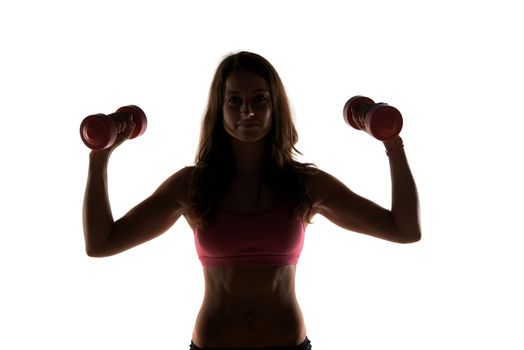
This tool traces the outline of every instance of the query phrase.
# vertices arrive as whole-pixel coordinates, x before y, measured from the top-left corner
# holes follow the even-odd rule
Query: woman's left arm
[[[317,213],[322,215],[335,224],[345,229],[365,234],[397,243],[412,243],[420,240],[421,235],[417,189],[406,158],[401,138],[398,137],[390,141],[384,142],[389,158],[391,172],[392,190],[392,209],[388,210],[370,200],[355,193],[335,177],[319,169],[315,175],[307,177],[307,185],[313,204],[312,212],[310,218]]]

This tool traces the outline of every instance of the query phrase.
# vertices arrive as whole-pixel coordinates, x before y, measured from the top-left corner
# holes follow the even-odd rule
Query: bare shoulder
[[[167,179],[165,183],[168,184],[187,184],[190,179],[190,178],[194,172],[195,167],[193,166],[186,166],[177,171]]]
[[[305,175],[304,180],[305,185],[312,200],[313,205],[314,209],[319,207],[323,201],[332,191],[336,191],[340,185],[344,186],[339,180],[332,175],[322,170],[317,168],[315,171]]]
[[[165,195],[178,204],[182,207],[184,207],[188,200],[187,193],[187,189],[190,183],[192,177],[195,170],[195,166],[186,166],[173,174],[166,179],[159,187],[156,192],[161,195]]]

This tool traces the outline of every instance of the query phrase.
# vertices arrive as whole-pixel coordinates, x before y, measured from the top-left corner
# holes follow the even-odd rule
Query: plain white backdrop
[[[297,269],[297,295],[314,349],[522,349],[524,317],[522,198],[522,103],[523,93],[522,11],[515,1],[235,1],[7,1],[0,3],[1,204],[0,237],[0,349],[188,349],[192,331],[204,292],[202,269],[195,250],[192,231],[182,218],[163,236],[112,258],[94,259],[85,255],[81,216],[89,152],[79,138],[79,124],[86,115],[112,112],[122,105],[137,104],[147,113],[149,124],[145,135],[126,143],[113,154],[109,168],[110,197],[115,220],[147,196],[171,173],[193,162],[211,78],[220,60],[229,53],[245,49],[263,55],[275,66],[286,86],[300,138],[301,161],[313,162],[358,193],[389,209],[391,198],[389,166],[382,143],[344,124],[341,108],[349,97],[359,94],[396,106],[403,113],[405,150],[419,190],[423,238],[418,244],[400,245],[346,231],[318,216],[307,230],[304,250]]]

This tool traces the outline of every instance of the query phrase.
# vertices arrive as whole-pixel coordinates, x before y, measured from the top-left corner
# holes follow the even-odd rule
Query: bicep
[[[148,241],[162,234],[175,224],[182,214],[182,206],[183,196],[185,185],[184,168],[163,182],[150,196],[127,212],[127,213],[115,222],[109,239],[107,255],[111,255],[116,254]]]
[[[384,208],[372,201],[355,193],[335,177],[323,171],[319,171],[312,183],[312,191],[314,199],[315,212],[323,216],[336,225],[345,229],[392,241],[396,241],[397,229],[390,210]]]

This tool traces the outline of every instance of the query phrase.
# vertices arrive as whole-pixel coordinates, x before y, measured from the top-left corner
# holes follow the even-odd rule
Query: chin
[[[266,135],[254,135],[250,136],[246,135],[235,135],[237,136],[232,136],[233,139],[239,142],[246,143],[255,143],[264,141]]]

